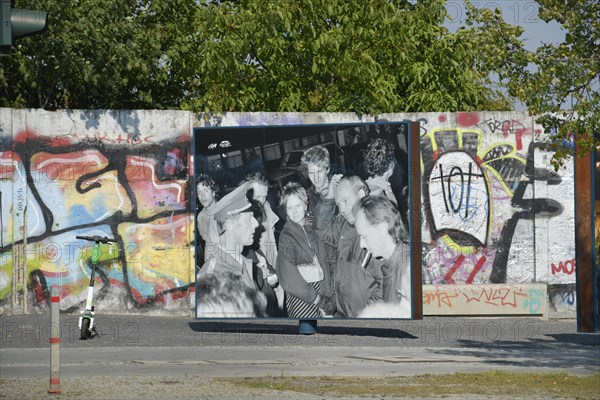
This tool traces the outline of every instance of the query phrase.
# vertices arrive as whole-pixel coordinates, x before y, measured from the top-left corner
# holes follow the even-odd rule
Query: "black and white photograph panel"
[[[409,193],[408,158],[408,125],[404,123],[363,123],[359,124],[199,128],[194,131],[196,251],[196,318],[281,318],[304,319],[339,318],[412,318],[412,264],[408,221]]]

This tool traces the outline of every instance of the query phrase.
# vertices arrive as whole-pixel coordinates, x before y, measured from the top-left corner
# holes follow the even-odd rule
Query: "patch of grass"
[[[390,396],[397,397],[442,398],[446,396],[475,395],[487,396],[547,398],[600,399],[600,373],[584,376],[572,375],[565,373],[539,373],[517,372],[490,371],[478,373],[458,373],[446,375],[433,375],[429,374],[407,377],[364,378],[358,377],[281,377],[220,379],[250,389],[267,389],[279,391],[291,391],[333,397],[357,397]]]
[[[182,383],[178,380],[170,380],[164,379],[157,382],[162,385],[174,385]]]

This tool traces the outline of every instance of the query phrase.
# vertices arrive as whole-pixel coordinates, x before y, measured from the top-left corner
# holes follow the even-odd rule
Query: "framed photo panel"
[[[385,318],[412,319],[421,315],[420,306],[420,277],[416,270],[413,253],[420,252],[420,241],[411,240],[416,215],[420,215],[420,206],[414,214],[412,199],[420,197],[410,166],[414,157],[411,122],[199,128],[194,129],[196,285],[196,318],[281,318],[304,319],[339,318]]]

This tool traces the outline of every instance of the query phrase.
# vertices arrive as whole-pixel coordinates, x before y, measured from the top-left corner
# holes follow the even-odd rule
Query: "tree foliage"
[[[209,110],[280,111],[350,111],[369,113],[406,111],[465,110],[480,109],[497,95],[489,87],[487,70],[477,68],[471,53],[475,48],[442,26],[446,16],[445,0],[426,0],[417,2],[381,0],[322,0],[270,2],[247,0],[232,2],[208,2],[199,17],[199,30],[204,37],[200,42],[200,71],[207,89],[186,103],[186,107]]]
[[[525,71],[520,78],[523,83],[520,88],[514,81],[510,87],[527,105],[530,112],[535,115],[544,115],[539,120],[547,130],[556,132],[555,143],[573,139],[579,155],[592,151],[600,142],[600,3],[596,0],[571,0],[567,1],[549,0],[540,0],[540,16],[544,21],[557,20],[567,32],[564,43],[556,45],[544,45],[533,55],[533,61],[538,68],[536,72]],[[568,148],[556,146],[558,150],[553,159],[555,167],[562,165],[565,156],[569,154]]]
[[[188,83],[185,79],[186,67],[186,49],[189,45],[189,33],[194,30],[193,17],[197,7],[194,1],[176,0],[165,1],[111,0],[46,0],[42,1],[16,1],[17,8],[45,10],[49,12],[49,26],[46,34],[33,36],[19,41],[16,49],[11,56],[0,58],[0,106],[54,109],[63,108],[142,108],[178,108],[176,104],[181,102]]]
[[[487,61],[499,74],[511,94],[525,104],[530,114],[538,116],[537,121],[552,135],[551,140],[556,151],[551,161],[557,170],[573,154],[572,145],[574,141],[579,155],[592,151],[600,142],[600,3],[596,0],[538,0],[540,17],[544,22],[556,21],[561,24],[566,33],[564,42],[557,44],[544,44],[533,52],[528,51],[515,41],[509,51],[501,54],[507,56],[503,61],[493,50],[486,55]],[[487,43],[495,37],[500,43],[507,43],[509,39],[505,31],[506,26],[497,14],[476,12],[471,8],[471,22],[487,28],[480,31],[485,37],[481,41]]]
[[[405,0],[282,0],[277,2],[260,0],[220,1],[168,0],[29,0],[17,2],[17,7],[46,10],[50,13],[48,34],[22,39],[13,56],[0,58],[0,101],[2,106],[46,108],[178,108],[207,111],[352,111],[362,113],[413,111],[455,111],[508,109],[512,106],[501,93],[493,89],[489,77],[490,65],[481,54],[479,44],[471,40],[483,29],[475,26],[452,34],[442,24],[447,16],[445,0],[422,0],[417,2]],[[519,31],[512,29],[508,40],[514,40]]]

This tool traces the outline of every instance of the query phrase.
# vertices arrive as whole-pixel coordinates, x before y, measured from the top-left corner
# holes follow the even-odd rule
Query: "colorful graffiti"
[[[442,114],[435,118],[420,118],[421,130],[421,155],[424,246],[424,274],[426,283],[437,285],[466,284],[522,284],[539,282],[554,283],[549,273],[569,276],[574,271],[574,242],[557,243],[555,249],[548,248],[547,241],[556,239],[547,226],[559,216],[568,232],[568,225],[573,223],[571,199],[551,189],[561,184],[562,190],[572,186],[572,182],[563,182],[563,176],[569,177],[569,171],[554,172],[547,161],[548,150],[542,142],[534,140],[542,131],[533,128],[533,120],[519,119],[516,113],[475,113]],[[555,265],[546,259],[560,256],[569,261]],[[560,283],[574,282],[573,277],[563,278]]]
[[[424,311],[431,315],[456,314],[468,315],[479,314],[528,315],[546,315],[547,294],[545,285],[538,284],[536,285],[441,285],[437,286],[429,285],[424,285],[423,296]]]
[[[106,235],[119,240],[113,248],[103,247],[96,288],[103,308],[118,311],[145,309],[176,309],[188,311],[193,278],[193,225],[191,141],[191,119],[195,117],[197,126],[240,126],[244,125],[369,122],[375,117],[346,114],[249,113],[201,114],[152,111],[19,111],[0,108],[0,310],[9,306],[15,291],[28,291],[33,305],[46,305],[49,284],[61,285],[61,307],[66,310],[77,308],[83,301],[90,274],[90,246],[75,239],[76,235]],[[420,122],[423,219],[423,283],[435,285],[438,292],[423,300],[425,304],[457,305],[453,292],[440,290],[462,285],[466,288],[489,287],[476,302],[486,304],[488,294],[495,302],[502,294],[490,294],[489,284],[504,285],[547,283],[550,311],[573,312],[575,275],[573,223],[573,169],[554,172],[548,162],[551,152],[542,144],[543,134],[534,124],[532,118],[522,113],[458,113],[401,114],[384,116],[387,121],[408,119]],[[524,301],[536,297],[524,289],[515,295],[525,313],[538,306]],[[23,277],[18,267],[26,265],[27,277]]]
[[[498,204],[510,202],[526,164],[525,160],[517,154],[515,148],[509,143],[498,143],[484,150],[482,140],[483,132],[476,129],[457,129],[435,128],[421,137],[421,147],[423,178],[423,198],[425,206],[425,221],[431,236],[430,250],[426,256],[428,277],[431,283],[485,283],[490,282],[495,259],[498,255],[499,246],[488,246],[498,241],[501,235],[497,222],[498,216],[495,210]]]
[[[57,136],[27,129],[17,131],[10,135],[3,133],[0,155],[0,195],[2,206],[0,257],[0,307],[6,307],[10,301],[17,264],[21,262],[26,265],[27,276],[22,284],[29,288],[31,306],[45,307],[50,285],[57,284],[61,289],[61,310],[78,309],[85,299],[85,291],[90,279],[90,245],[74,238],[78,235],[100,235],[118,239],[115,246],[103,245],[97,277],[97,297],[104,310],[122,311],[133,308],[157,307],[189,308],[189,295],[193,290],[193,227],[190,153],[191,137],[189,129],[169,135],[161,141],[159,135],[144,137],[141,132],[133,135],[122,132],[117,125],[114,132],[69,134]],[[61,130],[62,126],[49,126],[49,131]]]

